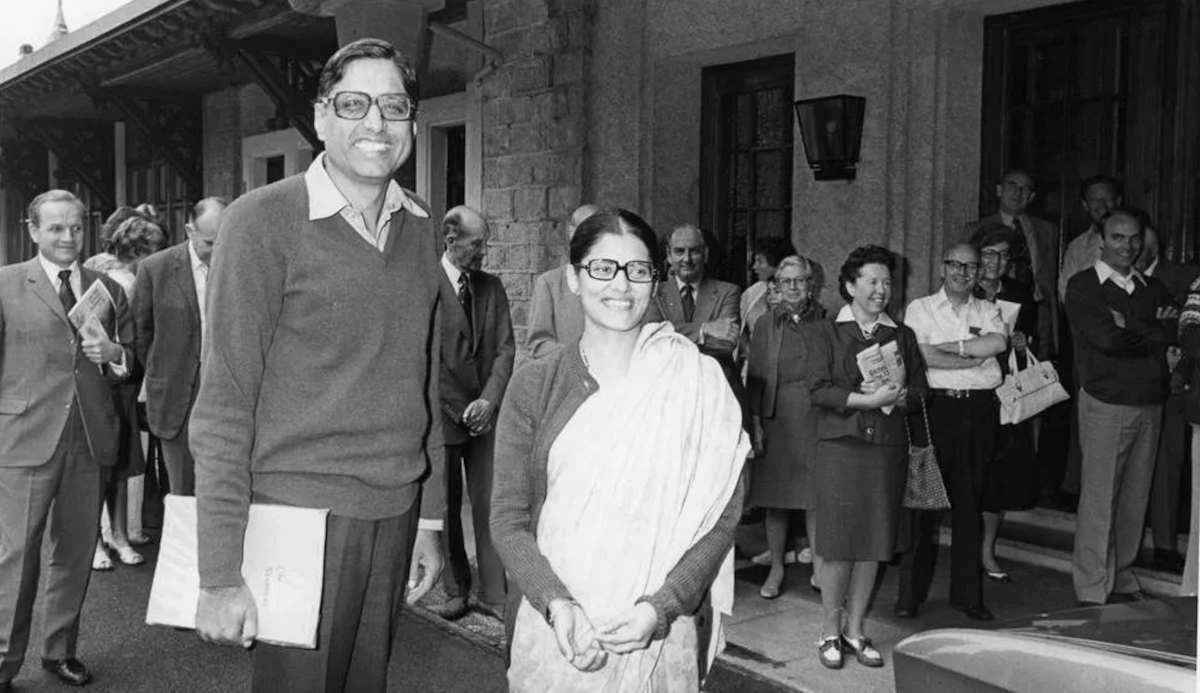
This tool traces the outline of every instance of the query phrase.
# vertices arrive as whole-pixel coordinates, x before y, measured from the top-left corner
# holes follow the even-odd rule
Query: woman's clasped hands
[[[657,627],[657,615],[653,606],[643,601],[605,624],[595,626],[579,604],[571,600],[559,599],[551,603],[551,623],[560,652],[579,671],[594,672],[604,667],[609,653],[626,654],[647,647]]]
[[[903,405],[907,395],[907,388],[893,382],[882,383],[878,380],[863,381],[860,387],[863,394],[872,398],[872,408],[879,408],[887,406]]]

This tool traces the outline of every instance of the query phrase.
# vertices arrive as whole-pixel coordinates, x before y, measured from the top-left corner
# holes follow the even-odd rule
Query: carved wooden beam
[[[104,208],[112,208],[115,200],[115,168],[114,164],[112,124],[105,121],[61,120],[40,118],[13,121],[17,130],[40,144],[55,155],[59,165],[75,177],[96,196]]]
[[[199,102],[195,97],[182,103],[145,98],[145,92],[118,87],[102,88],[95,84],[80,80],[80,84],[99,110],[107,107],[115,110],[143,134],[155,153],[196,191],[203,190],[199,162],[201,144]]]

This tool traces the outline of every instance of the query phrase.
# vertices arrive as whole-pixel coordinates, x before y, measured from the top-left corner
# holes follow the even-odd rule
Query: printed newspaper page
[[[68,317],[82,338],[106,338],[107,334],[103,326],[105,321],[115,309],[115,302],[102,281],[94,281],[88,289],[69,312]]]
[[[242,575],[254,599],[258,614],[259,640],[278,645],[310,649],[315,648],[322,591],[327,510],[252,503],[245,535]],[[158,562],[153,580],[146,618],[146,624],[194,628],[199,592],[197,544],[197,511],[194,497],[168,495],[165,500],[164,526]]]
[[[876,380],[881,384],[894,383],[904,387],[906,378],[903,358],[899,351],[897,342],[893,341],[883,345],[873,345],[858,353],[856,358],[859,369],[864,381]],[[890,405],[882,408],[885,414],[889,414],[894,410],[894,406]]]

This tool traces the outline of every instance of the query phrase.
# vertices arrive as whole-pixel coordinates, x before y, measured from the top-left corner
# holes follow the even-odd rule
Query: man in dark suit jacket
[[[536,278],[528,313],[523,358],[538,358],[552,352],[558,345],[571,343],[578,340],[582,334],[584,321],[582,306],[578,296],[571,292],[567,284],[567,275],[571,268],[570,262],[545,272]],[[600,210],[594,204],[584,204],[574,211],[565,227],[568,245],[578,225]]]
[[[1168,352],[1168,361],[1172,369],[1171,391],[1164,406],[1163,419],[1149,499],[1148,521],[1152,529],[1155,551],[1155,565],[1160,569],[1175,572],[1183,571],[1184,558],[1177,548],[1178,515],[1181,498],[1182,472],[1188,454],[1186,433],[1188,424],[1185,413],[1186,387],[1192,367],[1173,346]],[[1157,279],[1165,286],[1173,301],[1181,308],[1185,305],[1190,286],[1200,274],[1200,269],[1176,263],[1161,255],[1158,234],[1154,228],[1147,225],[1144,232],[1143,248],[1135,267],[1143,275]]]
[[[24,660],[41,566],[43,536],[49,523],[51,538],[43,606],[42,666],[70,685],[84,685],[92,676],[76,656],[80,612],[87,589],[98,532],[103,468],[114,465],[118,444],[119,426],[109,383],[126,378],[133,361],[133,329],[124,293],[115,281],[79,266],[86,214],[82,203],[69,192],[54,189],[35,198],[29,209],[29,231],[38,248],[37,258],[0,269],[0,645],[0,693],[7,693]],[[77,331],[69,319],[69,311],[96,282],[108,291],[98,322]]]
[[[975,231],[992,223],[999,223],[1021,232],[1026,244],[1028,257],[1012,262],[1011,269],[1014,277],[1029,284],[1034,290],[1039,310],[1038,330],[1036,350],[1045,357],[1056,351],[1059,316],[1058,303],[1055,298],[1058,279],[1060,233],[1057,225],[1028,213],[1028,208],[1036,196],[1035,182],[1025,170],[1015,169],[1008,172],[996,186],[995,193],[1000,207],[995,213],[965,226],[963,240],[969,243]]]
[[[466,614],[472,581],[465,547],[462,523],[463,470],[471,506],[481,590],[479,609],[502,620],[507,593],[504,569],[491,543],[489,522],[492,485],[494,439],[493,430],[497,410],[513,370],[515,344],[506,292],[499,278],[481,270],[489,234],[488,224],[475,210],[461,205],[448,211],[443,222],[446,250],[441,259],[443,303],[440,382],[446,452],[446,527],[443,533],[448,561],[443,576],[447,601],[438,612],[447,619],[456,619]]]
[[[644,323],[670,321],[678,332],[697,344],[703,352],[712,356],[720,362],[731,384],[740,383],[733,357],[741,327],[739,310],[740,290],[736,285],[705,277],[705,266],[708,259],[708,248],[703,233],[693,225],[685,224],[674,229],[666,240],[668,262],[673,276],[661,282],[647,309]]]
[[[225,201],[212,196],[198,202],[191,211],[186,227],[188,240],[145,259],[139,266],[133,305],[137,355],[145,370],[148,427],[161,441],[171,492],[178,495],[195,495],[195,463],[188,445],[188,419],[198,391],[205,317],[202,300],[206,292],[209,263]]]

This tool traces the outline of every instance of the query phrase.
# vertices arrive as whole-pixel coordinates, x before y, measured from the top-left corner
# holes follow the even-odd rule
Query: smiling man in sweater
[[[254,654],[252,691],[347,691],[383,693],[398,616],[404,603],[410,556],[424,571],[408,598],[415,601],[437,579],[442,564],[438,535],[443,507],[443,440],[438,410],[440,238],[425,207],[390,178],[414,150],[417,76],[408,59],[383,40],[363,39],[340,48],[323,67],[314,108],[315,127],[326,148],[305,173],[248,193],[228,207],[215,252],[209,290],[208,349],[189,432],[196,463],[201,594],[196,629],[204,640],[249,647],[256,635],[256,605],[239,571],[250,502],[329,509],[322,604],[315,651],[258,644]]]
[[[1101,255],[1091,270],[1080,271],[1067,282],[1066,309],[1073,334],[1080,385],[1078,415],[1082,456],[1081,490],[1073,555],[1073,581],[1079,603],[1089,605],[1141,599],[1140,583],[1131,569],[1142,542],[1143,526],[1169,379],[1166,350],[1175,340],[1175,326],[1178,313],[1166,288],[1156,279],[1143,276],[1134,267],[1145,237],[1141,213],[1118,208],[1103,221]]]

